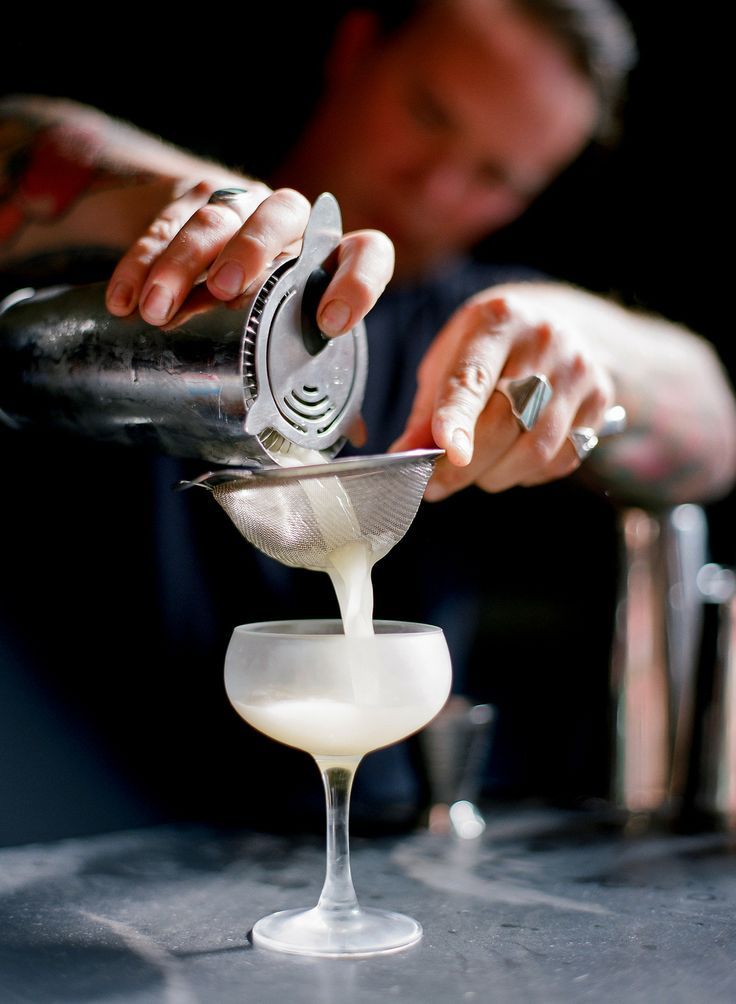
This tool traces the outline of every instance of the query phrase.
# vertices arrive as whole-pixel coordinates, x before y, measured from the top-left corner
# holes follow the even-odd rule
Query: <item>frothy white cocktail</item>
[[[424,726],[441,709],[448,695],[451,676],[449,653],[440,628],[396,622],[377,622],[375,635],[354,637],[340,634],[340,621],[268,623],[235,628],[228,653],[225,672],[226,689],[232,703],[244,720],[271,737],[317,756],[360,758],[370,751],[402,739]],[[285,642],[281,632],[290,631]]]

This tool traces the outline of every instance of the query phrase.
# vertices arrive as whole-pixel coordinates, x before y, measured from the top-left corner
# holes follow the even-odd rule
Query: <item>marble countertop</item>
[[[484,836],[470,842],[418,832],[403,837],[353,840],[353,873],[360,902],[409,913],[421,921],[425,935],[420,945],[400,953],[370,959],[320,960],[277,954],[250,946],[247,933],[257,918],[274,910],[315,904],[323,878],[324,848],[320,838],[215,831],[203,828],[160,827],[0,850],[0,999],[4,1003],[191,1004],[357,1002],[543,1002],[598,1001],[655,1002],[734,1001],[736,993],[736,839],[724,834],[623,836],[590,814],[527,808],[489,812]]]

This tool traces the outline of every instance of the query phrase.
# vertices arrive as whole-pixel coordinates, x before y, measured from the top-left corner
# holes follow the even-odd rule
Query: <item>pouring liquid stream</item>
[[[373,551],[369,542],[362,533],[357,515],[348,494],[337,476],[318,478],[306,478],[299,483],[306,496],[321,530],[327,552],[327,571],[334,587],[346,636],[364,637],[373,635],[373,592],[371,574],[373,564],[386,554],[387,550]],[[281,454],[281,466],[297,466],[325,463],[321,453],[292,446],[288,453]]]
[[[347,637],[368,638],[373,636],[373,592],[371,576],[372,565],[387,551],[373,552],[369,540],[363,535],[358,518],[349,496],[338,476],[317,478],[304,478],[300,483],[320,527],[327,552],[327,571],[336,593],[343,625],[343,632]],[[349,668],[354,700],[361,705],[374,705],[380,698],[372,664],[373,654],[363,646],[356,644],[352,653]],[[323,462],[321,455],[315,451],[299,449],[291,452],[287,460],[288,466]],[[341,716],[345,714],[344,707],[339,709]],[[365,745],[365,738],[357,744]],[[330,709],[325,707],[325,713],[330,714]]]

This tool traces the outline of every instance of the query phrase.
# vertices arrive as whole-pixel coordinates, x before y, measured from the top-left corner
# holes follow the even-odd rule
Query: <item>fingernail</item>
[[[159,284],[154,284],[149,291],[142,304],[144,314],[154,323],[163,323],[168,319],[173,303],[173,295],[169,289]]]
[[[119,280],[113,287],[108,295],[108,306],[121,310],[127,310],[130,308],[134,291],[131,283],[124,280]]]
[[[235,262],[228,262],[223,265],[210,277],[210,281],[214,286],[218,290],[225,294],[229,297],[233,297],[240,294],[245,289],[245,274],[243,268]]]
[[[351,312],[347,303],[341,300],[337,299],[329,302],[320,313],[318,320],[320,328],[325,334],[332,335],[342,334],[350,326]]]
[[[459,428],[452,433],[451,442],[453,447],[463,461],[468,464],[472,457],[472,447],[470,439],[466,431]]]

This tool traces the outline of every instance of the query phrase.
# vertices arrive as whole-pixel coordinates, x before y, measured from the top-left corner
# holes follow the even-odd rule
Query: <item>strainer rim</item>
[[[176,486],[180,489],[195,486],[211,487],[223,485],[229,482],[250,481],[254,478],[275,481],[335,476],[373,471],[378,467],[391,466],[413,461],[435,461],[446,452],[438,447],[390,453],[341,457],[323,463],[288,467],[277,465],[267,465],[248,468],[226,468],[216,471],[209,471],[190,482],[181,482]]]

